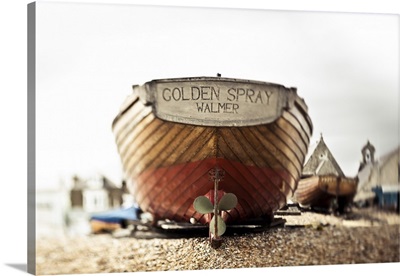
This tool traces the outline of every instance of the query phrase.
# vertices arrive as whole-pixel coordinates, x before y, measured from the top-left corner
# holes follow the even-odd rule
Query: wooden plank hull
[[[232,223],[262,216],[271,217],[275,211],[283,207],[296,190],[312,132],[312,125],[307,113],[307,108],[302,99],[297,97],[290,108],[285,108],[280,116],[272,122],[241,127],[200,125],[167,121],[156,116],[152,107],[144,105],[137,95],[133,95],[125,102],[113,124],[113,130],[128,186],[140,207],[145,211],[152,213],[156,219],[169,219],[177,221],[189,221],[192,217],[203,223],[208,223],[208,216],[197,213],[192,206],[196,197],[209,193],[214,184],[209,177],[209,171],[218,168],[226,173],[218,187],[225,192],[234,193],[238,199],[238,205],[233,209],[223,213],[224,220]]]
[[[294,197],[297,202],[302,206],[312,207],[329,208],[333,200],[337,198],[347,198],[349,201],[353,198],[357,191],[357,187],[358,183],[357,179],[353,178],[336,176],[337,175],[324,175],[322,176],[314,176],[310,177],[300,180]]]

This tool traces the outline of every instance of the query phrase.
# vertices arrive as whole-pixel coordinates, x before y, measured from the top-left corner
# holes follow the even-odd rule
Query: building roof
[[[74,176],[73,179],[74,185],[72,189],[74,190],[93,189],[107,189],[105,190],[121,189],[114,183],[109,179],[103,175],[99,175],[86,179],[79,178],[78,176]]]
[[[104,176],[102,177],[103,183],[103,187],[108,190],[115,189],[121,189],[117,187],[116,184],[114,184],[111,180]]]
[[[383,167],[387,166],[388,162],[390,162],[391,159],[394,158],[397,160],[397,165],[400,166],[400,146],[398,146],[398,147],[382,156],[378,161],[380,165],[378,166]]]
[[[327,146],[321,134],[321,138],[314,147],[311,147],[309,153],[311,153],[308,158],[305,164],[302,172],[303,176],[319,175],[323,175],[332,174],[339,176],[345,176],[342,170],[333,156],[331,152]]]

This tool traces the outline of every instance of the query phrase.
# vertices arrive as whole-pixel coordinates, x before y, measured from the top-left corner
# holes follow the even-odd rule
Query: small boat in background
[[[303,208],[311,207],[312,208],[328,210],[332,208],[335,199],[336,201],[337,207],[340,213],[351,202],[357,191],[358,179],[348,177],[333,175],[318,175],[309,177],[300,180],[296,191],[295,192],[294,198],[299,204]]]
[[[297,186],[308,149],[313,127],[304,100],[297,95],[296,88],[287,88],[278,84],[256,81],[215,77],[198,77],[154,80],[141,85],[133,85],[133,94],[126,99],[114,121],[112,126],[128,187],[142,210],[153,215],[155,221],[165,219],[181,222],[196,222],[204,224],[212,223],[212,216],[197,210],[212,210],[207,200],[203,198],[196,202],[207,205],[197,209],[192,205],[198,197],[204,196],[213,204],[221,199],[229,210],[221,209],[221,219],[226,223],[235,223],[261,217],[271,221],[275,212],[286,205],[288,199],[292,197]]]
[[[131,207],[123,208],[119,208],[103,212],[93,214],[90,216],[90,220],[91,232],[95,234],[100,233],[106,232],[110,232],[122,228],[126,228],[130,223],[140,221],[140,214],[143,212],[137,207],[133,206]]]

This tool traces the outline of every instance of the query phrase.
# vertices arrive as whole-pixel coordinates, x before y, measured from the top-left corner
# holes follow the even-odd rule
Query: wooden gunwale
[[[115,118],[112,125],[112,130],[115,132],[119,132],[122,130],[127,129],[128,125],[132,124],[132,120],[128,120],[128,118],[133,118],[140,112],[152,110],[150,106],[145,106],[141,104],[140,105],[140,101],[139,97],[136,97],[134,101],[132,101],[129,105],[127,109],[126,109]]]
[[[313,126],[311,121],[307,113],[306,113],[302,103],[301,104],[297,98],[293,106],[297,108],[291,108],[290,110],[294,116],[299,122],[301,124],[302,128],[305,133],[312,133]],[[308,137],[308,142],[310,139],[310,137]]]
[[[126,113],[130,110],[131,110],[132,106],[136,104],[139,100],[139,96],[137,95],[133,95],[132,93],[131,98],[130,100],[129,98],[125,101],[131,101],[127,103],[124,102],[125,107],[122,108],[118,114],[114,119],[112,123],[112,128],[114,131],[117,127],[117,122],[119,123],[121,119],[125,117]]]

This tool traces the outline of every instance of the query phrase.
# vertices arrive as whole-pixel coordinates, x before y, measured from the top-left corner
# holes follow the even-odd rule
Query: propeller
[[[202,214],[214,213],[214,207],[209,198],[205,196],[200,196],[195,199],[193,205],[195,210]],[[218,201],[217,211],[227,211],[234,208],[238,202],[237,197],[232,193],[225,193],[221,198],[219,202]],[[224,221],[221,216],[218,214],[211,219],[209,226],[210,232],[215,236],[220,236],[224,234],[226,230],[226,225]],[[217,216],[217,233],[215,233],[215,222]]]

